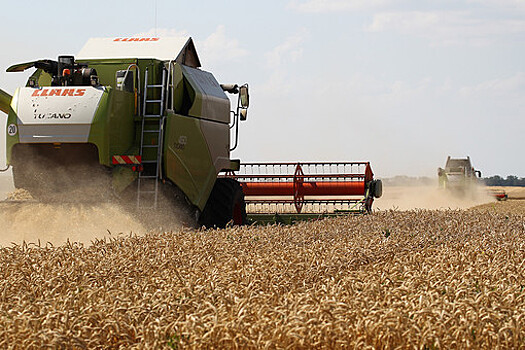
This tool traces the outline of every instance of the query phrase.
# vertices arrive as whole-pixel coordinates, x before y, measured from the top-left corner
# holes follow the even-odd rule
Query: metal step
[[[139,175],[139,178],[142,179],[155,179],[158,178],[154,175]]]
[[[145,100],[146,103],[160,103],[163,101],[161,100]]]
[[[160,129],[157,130],[157,129],[153,130],[145,130],[142,132],[147,133],[156,133],[160,132]]]
[[[143,145],[142,148],[157,148],[160,146],[158,145]]]

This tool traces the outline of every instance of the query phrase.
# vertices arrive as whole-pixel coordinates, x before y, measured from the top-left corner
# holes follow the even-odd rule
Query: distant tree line
[[[484,183],[488,186],[525,186],[525,178],[519,178],[516,176],[510,175],[505,178],[500,177],[499,175],[494,175],[496,176],[488,177],[483,179]]]
[[[396,186],[425,185],[437,185],[438,178],[422,177],[396,176],[391,178],[382,178],[383,183],[386,185]],[[486,186],[520,186],[525,187],[525,178],[519,178],[516,176],[511,175],[504,178],[496,174],[495,176],[483,178],[482,180]]]

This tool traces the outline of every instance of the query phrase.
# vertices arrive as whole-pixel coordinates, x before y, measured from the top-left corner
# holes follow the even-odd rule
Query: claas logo
[[[161,38],[156,37],[148,38],[126,37],[128,38],[116,38],[112,41],[121,42],[138,42],[153,41],[157,41]]]
[[[85,93],[86,89],[67,88],[63,89],[36,89],[31,96],[36,97],[57,96],[78,96],[76,97],[83,96]]]

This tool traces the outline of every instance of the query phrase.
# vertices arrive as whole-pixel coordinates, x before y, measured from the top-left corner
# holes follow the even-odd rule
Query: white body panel
[[[17,98],[18,130],[21,143],[72,142],[87,142],[94,116],[100,102],[104,88],[84,87],[45,87],[40,89],[28,88],[19,88]]]
[[[174,60],[188,41],[188,37],[147,37],[145,38],[119,37],[113,38],[91,38],[80,51],[76,57],[79,59],[97,59],[120,58],[154,58],[162,60]]]

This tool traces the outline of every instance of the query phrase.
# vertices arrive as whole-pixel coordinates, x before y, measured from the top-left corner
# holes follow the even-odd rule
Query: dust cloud
[[[388,210],[393,209],[400,210],[423,209],[466,209],[478,205],[495,201],[497,200],[490,195],[487,188],[481,185],[473,186],[468,192],[462,193],[458,193],[440,188],[436,185],[427,185],[419,184],[414,186],[406,185],[398,185],[384,186],[383,196],[374,202],[374,208],[380,210]]]
[[[135,206],[135,202],[122,203],[116,202],[87,203],[81,202],[41,202],[34,200],[26,191],[19,189],[13,190],[12,178],[3,176],[0,179],[0,246],[6,247],[13,244],[30,243],[40,244],[44,246],[48,241],[55,246],[71,242],[79,242],[85,245],[89,245],[97,239],[107,239],[132,235],[140,235],[153,231],[177,230],[184,226],[189,225],[176,208],[163,202],[164,206],[154,211],[150,210],[142,210],[138,212]],[[76,196],[82,196],[81,190],[77,190]]]
[[[0,221],[2,225],[2,234],[0,238],[0,246],[7,246],[13,243],[18,244],[24,241],[35,243],[39,241],[43,244],[49,242],[56,246],[68,242],[80,242],[86,245],[96,239],[103,239],[107,237],[116,237],[120,235],[140,234],[145,232],[145,227],[137,220],[117,206],[107,203],[94,205],[69,203],[67,204],[19,202],[20,203],[0,203]]]

